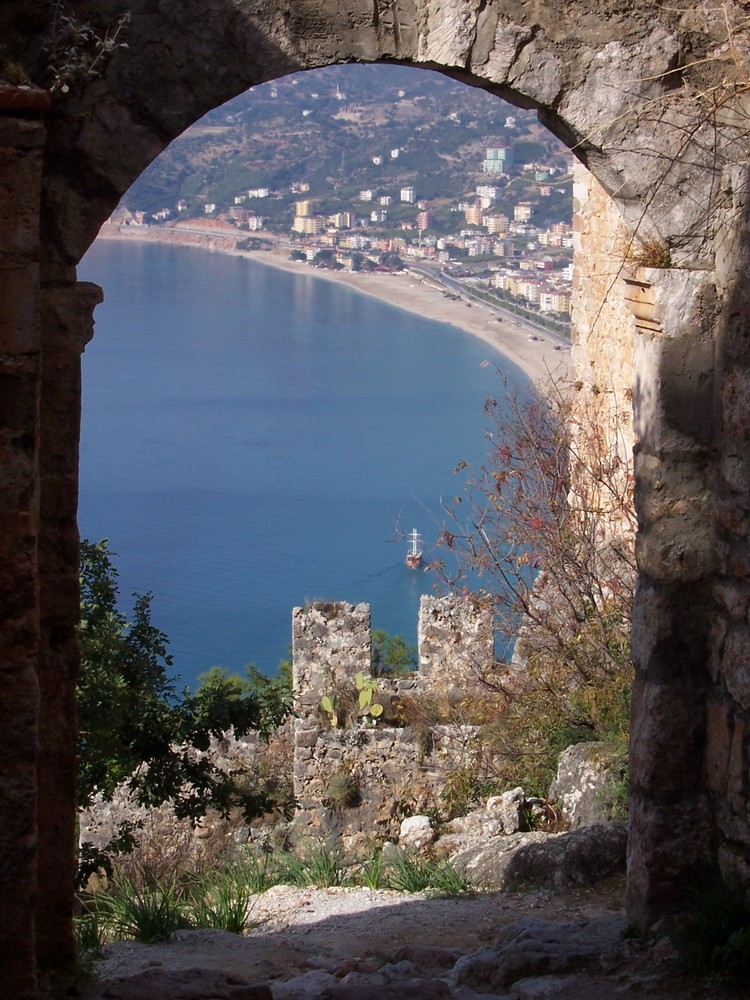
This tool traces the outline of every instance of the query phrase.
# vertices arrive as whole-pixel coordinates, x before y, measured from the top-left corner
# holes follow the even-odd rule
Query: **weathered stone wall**
[[[311,726],[319,716],[321,697],[349,684],[353,685],[356,674],[361,671],[369,676],[371,661],[371,622],[369,604],[360,604],[355,606],[340,602],[317,602],[305,608],[294,608],[292,614],[293,682],[296,712],[300,728]]]
[[[656,7],[648,0],[619,4],[465,0],[288,0],[186,0],[172,4],[130,0],[129,45],[56,94],[44,127],[28,90],[0,104],[0,298],[2,561],[3,669],[7,674],[0,711],[5,770],[0,801],[5,909],[0,911],[6,988],[17,997],[34,996],[34,972],[28,965],[36,907],[51,935],[42,950],[58,964],[70,955],[70,896],[61,887],[71,859],[72,687],[75,670],[75,532],[71,516],[75,495],[77,361],[91,321],[73,315],[90,295],[76,286],[74,267],[127,186],[172,138],[206,111],[249,86],[300,69],[344,61],[388,59],[434,67],[539,111],[544,122],[571,147],[608,193],[630,233],[657,240],[669,250],[672,268],[634,274],[631,307],[637,318],[633,386],[640,572],[634,645],[638,673],[633,713],[633,810],[629,883],[630,918],[643,924],[676,905],[679,889],[696,866],[722,859],[742,868],[747,859],[747,664],[747,427],[743,404],[750,363],[747,298],[746,120],[747,88],[732,89],[732,79],[746,80],[749,49],[745,5],[733,0],[716,7]],[[8,0],[0,7],[0,76],[46,83],[55,6]],[[79,0],[69,8],[104,32],[122,10],[117,0]],[[36,757],[40,678],[46,731],[64,718],[61,736]],[[42,842],[40,858],[55,887],[47,903],[36,900],[37,829]],[[578,304],[579,315],[596,316],[605,284],[590,281]],[[589,361],[610,346],[588,342]],[[43,824],[36,808],[37,788],[43,789]],[[585,320],[587,336],[603,326]]]
[[[433,725],[423,734],[412,726],[392,728],[365,715],[357,719],[355,679],[358,673],[371,678],[371,634],[368,604],[316,603],[293,611],[294,743],[294,793],[299,806],[294,825],[298,836],[311,833],[343,835],[350,847],[363,839],[397,835],[402,815],[418,813],[437,805],[450,774],[471,760],[476,736],[473,728]],[[456,596],[441,598],[422,597],[420,610],[418,670],[413,678],[378,678],[374,701],[380,704],[403,695],[413,698],[444,697],[454,692],[464,698],[471,685],[476,684],[479,665],[485,670],[491,665],[493,642],[491,618],[486,607],[473,601]],[[325,695],[331,699],[338,716],[335,724],[320,702]],[[353,700],[352,718],[344,714]]]
[[[632,471],[633,431],[633,413],[632,400],[635,324],[628,312],[626,279],[629,275],[625,260],[635,251],[631,246],[632,236],[615,204],[594,176],[581,165],[574,166],[574,260],[572,325],[576,332],[571,354],[572,382],[585,415],[584,426],[597,426],[602,429],[605,450],[620,457],[623,469]]]
[[[38,664],[39,628],[39,578],[37,568],[39,517],[39,388],[41,357],[40,281],[38,236],[45,127],[40,118],[47,108],[46,94],[22,95],[0,88],[0,464],[0,703],[2,707],[0,754],[3,775],[0,790],[0,964],[19,997],[35,996],[35,924],[38,833],[36,772],[39,701]]]
[[[464,695],[466,690],[477,686],[492,667],[494,655],[494,632],[492,610],[490,604],[473,597],[460,598],[454,595],[439,598],[426,595],[420,599],[418,638],[419,675],[425,690],[435,694],[448,694],[455,689]]]
[[[717,427],[721,430],[716,481],[712,484],[716,534],[716,573],[708,665],[711,686],[705,704],[707,736],[704,770],[711,815],[718,829],[719,861],[724,871],[738,875],[750,885],[750,360],[748,353],[750,334],[750,164],[745,163],[725,172],[723,185],[725,229],[722,242],[717,249],[716,271],[720,295],[717,327],[716,366]]]

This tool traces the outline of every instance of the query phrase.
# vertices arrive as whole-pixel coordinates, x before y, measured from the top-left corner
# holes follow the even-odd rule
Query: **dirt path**
[[[90,1000],[118,997],[127,1000],[176,1000],[181,997],[244,997],[239,983],[265,983],[274,1000],[326,997],[398,997],[466,1000],[494,996],[509,1000],[555,997],[559,1000],[601,1000],[651,997],[664,1000],[715,1000],[723,994],[702,984],[673,977],[661,956],[663,945],[646,951],[628,945],[629,956],[600,968],[524,978],[504,992],[481,992],[456,982],[450,971],[458,958],[491,946],[506,925],[523,918],[566,921],[619,917],[623,927],[621,882],[557,897],[540,892],[519,894],[500,891],[453,899],[434,899],[386,891],[276,887],[259,897],[250,915],[254,925],[243,938],[215,931],[184,931],[168,943],[148,946],[125,941],[107,946],[97,970],[101,983],[88,995]],[[220,976],[230,979],[223,993],[210,977]],[[196,970],[202,970],[208,992],[200,992]],[[430,984],[426,994],[420,983]]]

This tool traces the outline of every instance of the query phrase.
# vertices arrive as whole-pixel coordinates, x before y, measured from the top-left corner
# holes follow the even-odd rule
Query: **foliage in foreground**
[[[373,677],[386,676],[393,677],[408,676],[417,667],[417,651],[415,646],[409,643],[400,635],[390,635],[380,628],[372,631],[372,652],[371,673]]]
[[[77,695],[80,733],[78,747],[77,798],[80,808],[90,805],[97,794],[109,800],[120,783],[126,783],[138,804],[153,807],[169,801],[176,816],[194,821],[212,809],[224,816],[237,807],[251,817],[274,804],[239,771],[222,770],[205,751],[231,727],[238,737],[255,728],[267,735],[290,710],[291,680],[288,666],[274,679],[265,678],[250,665],[246,680],[216,667],[203,675],[196,693],[178,693],[175,680],[168,675],[173,661],[167,650],[167,637],[151,623],[151,594],[135,595],[130,619],[118,607],[117,571],[106,542],[81,542],[81,618],[79,631],[82,659]],[[99,867],[105,859],[84,846],[83,877]],[[111,845],[114,850],[126,850],[132,841],[132,829],[122,828]]]
[[[499,663],[490,670],[477,666],[476,682],[488,694],[483,740],[496,763],[494,777],[502,784],[519,783],[531,794],[545,794],[555,770],[559,752],[571,743],[593,740],[609,745],[612,762],[622,762],[628,738],[632,673],[630,635],[635,578],[633,476],[628,443],[628,416],[610,411],[598,387],[556,385],[542,395],[487,400],[489,454],[483,467],[468,471],[462,492],[444,511],[447,519],[439,540],[445,557],[433,566],[453,590],[471,589],[473,598],[491,602],[496,632],[506,653],[515,644],[526,665],[521,673]],[[455,471],[468,469],[462,461]]]
[[[310,843],[296,853],[285,851],[270,853],[248,851],[237,860],[203,875],[192,872],[175,872],[156,880],[135,881],[117,873],[106,891],[88,893],[81,897],[79,914],[75,923],[77,944],[81,953],[97,953],[105,941],[126,939],[150,943],[166,940],[178,930],[186,928],[211,928],[241,934],[250,926],[254,903],[258,895],[274,885],[289,885],[302,888],[363,887],[450,897],[475,891],[446,859],[416,857],[398,853],[386,862],[379,851],[368,857],[350,857],[338,848],[321,843]]]
[[[738,881],[727,880],[717,871],[703,878],[688,894],[686,912],[678,918],[672,935],[678,951],[680,966],[686,971],[703,975],[713,973],[732,982],[745,984],[750,974],[750,908],[745,887]]]

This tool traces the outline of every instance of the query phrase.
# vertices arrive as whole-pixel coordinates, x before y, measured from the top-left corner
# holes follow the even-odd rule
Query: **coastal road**
[[[503,309],[501,305],[489,302],[474,293],[471,287],[460,281],[447,275],[437,266],[408,263],[407,268],[411,271],[433,281],[467,301],[481,305],[502,320],[506,319],[528,329],[535,335],[542,337],[557,347],[567,350],[571,345],[570,339],[508,309]]]

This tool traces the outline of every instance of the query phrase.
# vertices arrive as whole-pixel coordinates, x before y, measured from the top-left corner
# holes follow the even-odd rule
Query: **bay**
[[[80,275],[103,286],[106,301],[96,309],[95,336],[84,354],[79,521],[82,536],[94,541],[106,536],[117,555],[123,607],[132,592],[153,592],[153,622],[169,636],[176,674],[189,686],[213,663],[238,671],[248,662],[273,675],[291,640],[291,608],[312,599],[366,601],[372,606],[373,625],[415,643],[420,595],[434,591],[434,576],[404,567],[406,544],[393,534],[417,528],[425,538],[425,561],[433,557],[442,501],[461,491],[466,476],[452,473],[458,461],[479,462],[485,453],[483,401],[502,390],[494,366],[499,365],[514,385],[525,384],[525,376],[494,349],[449,325],[432,322],[303,271],[294,274],[250,260],[183,247],[100,240],[83,259]]]

